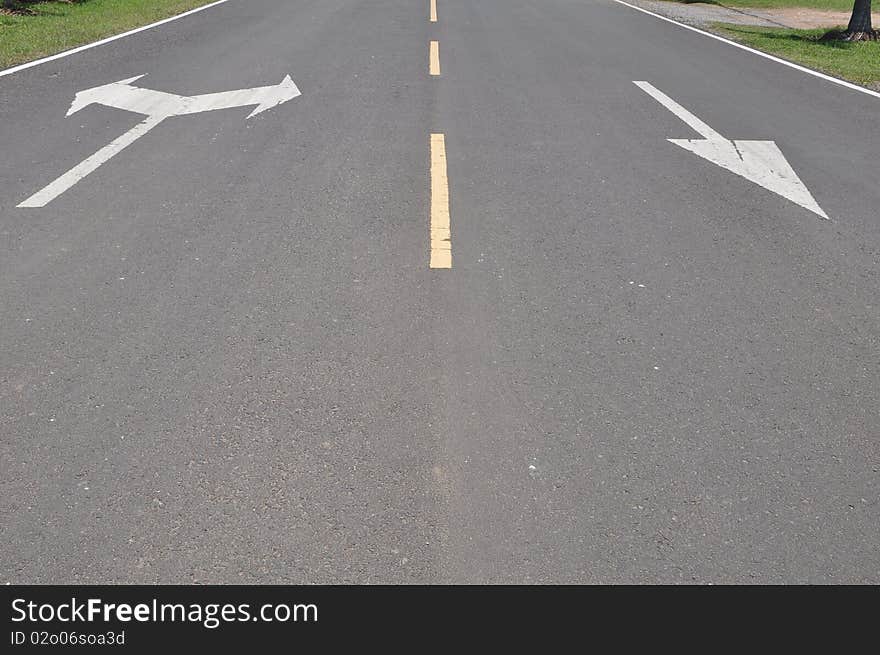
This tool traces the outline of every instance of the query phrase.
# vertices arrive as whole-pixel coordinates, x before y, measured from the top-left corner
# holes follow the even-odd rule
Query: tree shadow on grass
[[[7,15],[31,16],[42,15],[62,15],[57,12],[52,11],[43,6],[49,3],[74,5],[79,4],[85,4],[91,0],[0,0],[0,9]]]
[[[801,30],[768,28],[759,30],[751,29],[742,26],[724,25],[725,31],[747,37],[759,36],[763,39],[772,41],[807,44],[840,50],[847,50],[857,46],[857,43],[833,39],[833,35],[839,34],[845,27],[830,29]]]

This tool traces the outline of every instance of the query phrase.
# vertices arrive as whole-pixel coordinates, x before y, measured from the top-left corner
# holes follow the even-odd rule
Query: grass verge
[[[863,42],[851,43],[836,41],[819,41],[828,29],[801,30],[782,28],[770,28],[725,24],[714,24],[715,30],[727,37],[755,48],[823,72],[875,89],[880,88],[880,42]]]
[[[0,14],[0,69],[47,56],[166,18],[209,3],[214,0],[80,0],[76,2],[41,2],[25,5],[32,13],[25,15]]]

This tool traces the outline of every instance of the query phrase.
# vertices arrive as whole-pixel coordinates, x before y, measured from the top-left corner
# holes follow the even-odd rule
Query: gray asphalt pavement
[[[606,0],[438,0],[439,22],[428,22],[428,0],[234,0],[192,16],[0,79],[0,583],[428,583],[641,582],[879,583],[880,577],[880,101]],[[138,86],[186,96],[276,84],[290,73],[303,95],[251,119],[239,108],[169,118],[41,209],[16,206],[141,121],[143,116],[95,104],[65,118],[76,92],[143,74]],[[774,140],[830,221],[667,141],[700,136],[632,82],[646,80],[729,139]],[[430,133],[446,136],[453,268],[428,269]],[[428,75],[428,44],[439,40],[441,76]]]

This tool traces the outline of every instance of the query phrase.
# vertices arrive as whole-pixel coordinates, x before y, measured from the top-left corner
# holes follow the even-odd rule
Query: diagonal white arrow
[[[67,117],[91,104],[100,104],[145,115],[146,119],[21,203],[17,207],[43,207],[122,150],[151,130],[168,117],[236,107],[256,106],[247,119],[299,96],[300,92],[288,74],[279,85],[192,96],[183,96],[132,86],[133,82],[144,76],[139,76],[78,92],[67,113]]]
[[[701,135],[704,139],[667,139],[671,142],[729,171],[745,178],[815,213],[825,219],[829,218],[791,167],[783,154],[773,141],[741,140],[728,140],[705,123],[646,81],[634,81],[636,85],[654,98]]]

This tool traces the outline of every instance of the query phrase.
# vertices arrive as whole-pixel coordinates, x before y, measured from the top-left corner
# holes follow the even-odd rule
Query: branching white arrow
[[[729,171],[745,178],[815,213],[824,219],[828,217],[796,174],[774,141],[728,140],[705,123],[646,81],[634,81],[636,85],[654,98],[701,135],[704,139],[667,139],[671,142]]]
[[[256,106],[247,119],[299,96],[300,92],[288,74],[279,85],[192,96],[184,96],[133,86],[133,82],[144,76],[138,76],[78,92],[67,113],[67,117],[91,104],[100,104],[145,115],[146,119],[23,202],[17,207],[43,207],[132,143],[169,117],[237,107]]]

